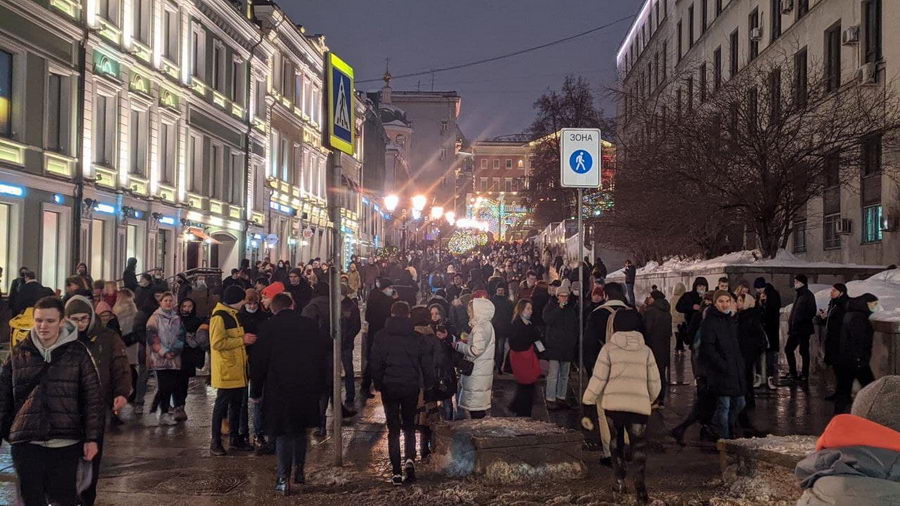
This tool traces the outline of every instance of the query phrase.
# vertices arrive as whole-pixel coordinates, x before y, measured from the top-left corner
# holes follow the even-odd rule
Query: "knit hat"
[[[650,293],[650,295],[654,300],[658,300],[665,299],[665,294],[659,290],[655,290]]]
[[[896,431],[900,431],[900,375],[891,375],[882,377],[866,386],[858,392],[851,408],[851,414],[861,417],[890,428]]]
[[[382,290],[386,288],[391,287],[393,286],[393,282],[388,278],[384,277],[385,278],[380,278],[377,282],[378,287]]]
[[[640,331],[643,327],[640,315],[635,309],[622,309],[614,312],[613,328],[614,332]]]
[[[804,274],[797,274],[794,279],[797,281],[801,282],[804,286],[808,284],[808,279],[806,275]]]
[[[262,289],[262,296],[267,299],[272,299],[276,295],[285,291],[285,287],[283,283],[279,281],[277,281],[267,286],[263,291]]]
[[[342,296],[348,296],[350,292],[350,288],[348,284],[344,283],[341,283],[340,288],[341,297]]]
[[[713,295],[713,296],[712,300],[714,304],[720,297],[726,296],[730,298],[732,297],[731,293],[729,291],[725,290],[716,290]]]
[[[110,306],[107,302],[100,300],[102,301],[98,302],[94,310],[97,315],[100,315],[107,312],[112,312],[112,308]]]
[[[846,295],[848,293],[846,285],[843,283],[834,283],[836,284],[832,284],[833,288]]]
[[[764,277],[757,277],[754,282],[753,287],[756,289],[764,289],[766,286],[766,281]]]
[[[237,285],[229,285],[224,292],[222,302],[227,305],[232,305],[240,302],[244,300],[245,296],[245,290],[241,287]]]
[[[81,296],[74,296],[65,304],[65,316],[69,317],[76,314],[88,314],[93,316],[94,312],[90,302],[85,298]]]

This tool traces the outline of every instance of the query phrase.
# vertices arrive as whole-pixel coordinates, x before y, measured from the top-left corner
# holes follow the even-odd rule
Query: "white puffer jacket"
[[[647,415],[651,414],[651,405],[660,393],[661,383],[658,369],[651,349],[645,345],[643,335],[636,331],[620,332],[613,333],[609,341],[601,349],[590,380],[582,400],[584,404],[592,405],[600,402],[602,408],[607,411],[622,411]]]
[[[457,350],[465,355],[466,360],[473,361],[474,365],[472,374],[468,376],[461,376],[459,407],[471,411],[478,411],[490,409],[491,403],[495,348],[495,336],[493,327],[491,323],[495,311],[494,306],[488,299],[478,298],[472,300],[474,317],[470,322],[472,329],[467,342],[457,342]]]

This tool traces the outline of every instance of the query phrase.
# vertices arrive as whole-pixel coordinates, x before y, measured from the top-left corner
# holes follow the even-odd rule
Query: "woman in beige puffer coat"
[[[646,443],[645,433],[652,403],[660,393],[661,383],[658,369],[651,349],[645,345],[641,330],[643,326],[639,312],[632,309],[618,311],[611,316],[612,335],[600,351],[593,373],[582,399],[587,419],[583,425],[595,425],[596,412],[595,405],[600,402],[611,430],[611,442],[610,447],[615,478],[615,491],[622,494],[625,490],[626,465],[625,460],[625,435],[627,431],[633,454],[635,492],[639,503],[645,503],[649,501],[645,485]]]

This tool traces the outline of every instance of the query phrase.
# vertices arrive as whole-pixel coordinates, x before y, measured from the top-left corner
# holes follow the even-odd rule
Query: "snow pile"
[[[485,470],[483,479],[486,483],[499,484],[512,484],[542,480],[553,481],[577,479],[584,477],[587,471],[586,466],[580,462],[569,462],[545,463],[533,466],[525,462],[510,462],[498,460],[490,463]]]
[[[764,258],[760,250],[746,250],[729,253],[710,259],[704,259],[697,257],[673,257],[666,260],[661,264],[652,260],[637,270],[637,274],[654,274],[670,272],[691,272],[722,269],[731,266],[735,266],[813,268],[876,268],[881,266],[853,264],[844,264],[825,262],[808,262],[781,248],[777,253],[775,258],[768,259]],[[624,278],[624,267],[609,274],[607,278]]]
[[[871,293],[877,297],[883,310],[872,314],[870,320],[900,323],[900,269],[893,269],[883,271],[867,279],[847,282],[848,295],[853,298],[866,293]],[[830,294],[830,287],[814,292],[818,308],[827,310]]]

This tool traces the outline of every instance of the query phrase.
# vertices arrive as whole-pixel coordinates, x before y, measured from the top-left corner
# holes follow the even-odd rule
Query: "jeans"
[[[766,368],[766,372],[768,377],[772,377],[777,379],[778,375],[778,357],[779,353],[777,350],[771,351],[767,350],[765,353]]]
[[[852,367],[840,366],[836,367],[836,375],[837,381],[835,397],[835,415],[849,412],[852,404],[852,389],[854,380],[858,380],[863,388],[874,380],[874,375],[869,365],[866,364],[858,367]]]
[[[495,352],[495,363],[497,370],[502,373],[503,363],[506,356],[506,345],[508,338],[504,335],[496,335]]]
[[[174,394],[174,403],[175,407],[184,407],[188,391],[191,371],[180,370],[178,376],[176,386],[176,390]]]
[[[298,434],[288,434],[277,436],[275,441],[277,464],[277,477],[286,479],[290,478],[292,469],[296,469],[297,473],[302,475],[305,463],[305,459],[307,447],[307,437],[305,432]]]
[[[570,367],[570,362],[566,362],[554,360],[550,360],[546,380],[545,398],[548,402],[557,400],[564,401],[567,395],[568,380]]]
[[[733,436],[732,429],[739,414],[744,408],[745,404],[745,398],[742,394],[741,396],[718,396],[716,406],[715,412],[713,416],[713,424],[719,436],[724,439],[731,439]]]
[[[230,437],[231,441],[235,441],[239,439],[239,433],[240,413],[241,403],[246,391],[246,387],[240,387],[238,388],[226,389],[222,388],[217,390],[217,394],[213,408],[211,433],[213,445],[221,444],[221,423],[227,413],[230,429]]]
[[[631,423],[627,424],[617,424],[611,417],[606,418],[610,431],[610,449],[615,480],[624,480],[627,473],[626,460],[632,460],[634,474],[633,478],[635,489],[640,491],[645,489],[646,441],[646,424]],[[627,459],[625,453],[626,435],[631,446],[631,459]]]
[[[625,283],[626,296],[630,305],[634,306],[637,304],[635,303],[634,284],[632,283]]]
[[[455,419],[454,412],[455,414],[452,398],[441,401],[440,412],[442,420],[451,421]]]
[[[135,400],[134,402],[136,406],[143,406],[147,391],[147,386],[150,373],[146,365],[146,362],[144,358],[145,354],[143,351],[146,347],[141,343],[139,351],[138,375],[135,388]]]
[[[415,418],[419,394],[418,391],[392,392],[382,390],[382,400],[388,431],[388,443],[389,455],[393,474],[397,475],[401,473],[400,435],[401,429],[404,436],[404,455],[407,460],[415,460],[416,454]]]
[[[801,372],[801,376],[808,378],[810,366],[810,353],[809,349],[810,335],[805,333],[801,334],[791,333],[788,338],[785,348],[785,353],[789,368],[790,375],[797,376],[797,367],[795,354],[795,350],[799,347],[800,354],[803,361]]]
[[[179,378],[181,374],[181,370],[158,370],[156,371],[160,413],[168,413],[170,408],[170,399],[174,398],[174,406],[184,406],[184,399],[180,397],[180,393],[178,388]]]
[[[61,448],[48,448],[28,443],[11,444],[11,454],[14,466],[19,482],[20,497],[26,505],[36,505],[51,504],[63,506],[74,506],[80,503],[76,487],[76,476],[78,463],[83,454],[83,444],[79,443]]]
[[[92,466],[92,471],[91,480],[88,488],[81,492],[80,499],[83,506],[93,506],[96,500],[97,494],[96,490],[100,472],[101,459],[102,459],[104,447],[103,436],[97,441],[98,447],[98,452],[91,462]],[[77,446],[82,447],[82,445],[74,445]]]
[[[353,348],[348,349],[343,349],[341,355],[342,365],[344,373],[345,402],[349,405],[355,404],[355,379],[353,361]]]
[[[535,384],[524,384],[516,383],[516,391],[510,407],[517,417],[531,417],[532,413],[533,401],[535,389]]]
[[[248,389],[244,388],[240,406],[239,417],[239,425],[238,432],[240,436],[245,437],[249,435],[249,406]]]
[[[257,436],[260,436],[265,434],[264,424],[263,403],[261,398],[259,402],[251,403],[249,404],[251,419],[252,420],[253,434]]]

